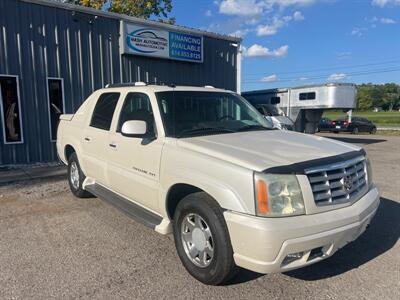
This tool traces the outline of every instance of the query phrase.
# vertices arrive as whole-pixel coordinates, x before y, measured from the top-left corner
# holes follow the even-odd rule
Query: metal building
[[[111,83],[142,81],[148,82],[203,86],[210,85],[240,92],[240,58],[239,47],[240,39],[208,32],[120,15],[48,0],[0,0],[0,165],[25,164],[53,161],[57,160],[55,145],[58,116],[62,113],[73,113],[91,92]]]

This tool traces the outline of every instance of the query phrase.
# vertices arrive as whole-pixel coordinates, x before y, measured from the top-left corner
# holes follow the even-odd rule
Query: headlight
[[[367,177],[367,181],[369,188],[371,188],[373,184],[373,175],[371,163],[369,159],[367,157],[366,160],[366,167]]]
[[[275,217],[280,217],[305,214],[304,202],[301,190],[296,175],[265,174],[263,173],[255,173],[254,176],[255,196],[256,212],[257,216]]]

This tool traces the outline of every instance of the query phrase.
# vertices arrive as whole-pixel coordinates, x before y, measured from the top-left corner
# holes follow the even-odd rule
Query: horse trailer
[[[284,111],[286,115],[294,121],[296,131],[310,133],[314,133],[322,116],[324,110],[330,109],[339,109],[350,110],[356,107],[356,88],[355,84],[343,83],[327,83],[329,84],[314,85],[286,88],[281,88],[261,90],[243,92],[241,95],[254,105],[267,104],[275,104]]]

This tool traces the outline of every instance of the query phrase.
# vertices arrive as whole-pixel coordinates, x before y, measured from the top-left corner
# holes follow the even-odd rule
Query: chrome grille
[[[367,180],[367,175],[365,157],[362,156],[343,162],[322,166],[305,170],[309,180],[314,197],[314,200],[317,205],[327,205],[343,203],[356,201],[367,192],[368,187]]]

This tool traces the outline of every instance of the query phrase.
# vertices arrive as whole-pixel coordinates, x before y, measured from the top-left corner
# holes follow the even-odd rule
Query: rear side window
[[[309,92],[305,93],[300,93],[299,96],[299,100],[315,100],[316,98],[316,93],[314,92]]]
[[[94,109],[91,121],[89,126],[104,130],[109,130],[111,125],[113,114],[117,105],[120,94],[118,93],[103,93],[99,98]]]

